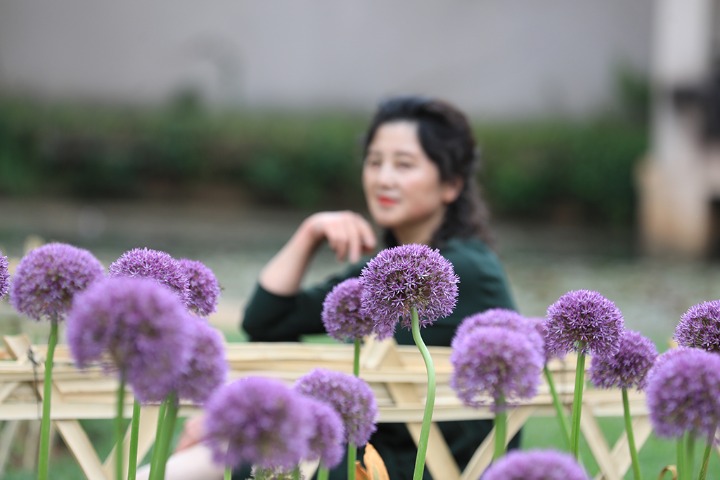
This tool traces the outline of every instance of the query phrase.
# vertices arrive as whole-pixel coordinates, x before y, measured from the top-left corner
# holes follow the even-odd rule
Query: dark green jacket
[[[423,340],[430,346],[449,346],[457,327],[466,316],[493,308],[515,308],[506,276],[498,258],[482,241],[475,239],[453,239],[440,249],[440,253],[451,262],[460,280],[457,306],[449,317],[439,320],[422,331]],[[347,278],[358,277],[367,259],[319,284],[291,296],[278,296],[267,291],[258,285],[246,308],[242,327],[252,341],[298,341],[302,335],[325,333],[321,318],[322,305],[325,297],[334,286]],[[404,424],[380,424],[377,431],[370,440],[385,461],[391,480],[411,479],[414,468],[416,448]],[[492,428],[491,421],[440,422],[441,430],[461,469],[467,464],[475,450]],[[410,330],[398,326],[395,335],[396,342],[406,345],[414,343]],[[338,475],[330,478],[344,478],[345,470],[338,468]],[[431,478],[426,470],[426,479]]]

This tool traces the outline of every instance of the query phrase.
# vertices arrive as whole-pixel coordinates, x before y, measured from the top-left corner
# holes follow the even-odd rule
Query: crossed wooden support
[[[80,419],[113,419],[115,414],[116,379],[99,366],[81,370],[74,367],[66,345],[59,345],[55,354],[51,415],[54,425],[89,480],[109,480],[114,478],[113,466],[114,450],[106,459],[101,459],[80,423]],[[406,423],[411,436],[418,442],[424,409],[427,379],[423,360],[415,347],[369,340],[362,348],[360,376],[373,388],[379,408],[379,422]],[[230,370],[230,380],[251,375],[277,378],[291,383],[314,368],[324,368],[351,373],[353,351],[351,345],[287,343],[238,343],[226,345],[226,355]],[[35,420],[39,418],[38,402],[42,391],[43,366],[30,363],[27,352],[31,349],[36,358],[44,358],[45,347],[30,345],[25,336],[4,336],[5,349],[0,351],[0,421]],[[599,417],[623,417],[620,391],[588,388],[584,393],[581,429],[600,470],[596,479],[620,480],[631,465],[626,436],[622,436],[611,449],[601,433],[598,423]],[[435,478],[447,480],[476,480],[491,462],[493,450],[493,433],[479,446],[469,464],[461,472],[437,427],[433,424],[426,460],[427,467]],[[489,418],[493,416],[488,408],[473,409],[462,405],[449,385],[451,370],[449,347],[430,347],[435,366],[437,387],[433,422]],[[537,396],[513,408],[508,414],[508,439],[512,437],[532,416],[555,416],[547,385],[543,383]],[[564,361],[555,360],[549,365],[565,407],[570,410],[574,385],[574,358],[569,357]],[[629,391],[638,450],[644,444],[651,430],[643,394]],[[139,456],[143,457],[153,444],[158,406],[143,406],[139,438]],[[199,412],[198,406],[182,404],[179,416],[187,416]],[[132,413],[132,394],[128,391],[125,415],[129,418]],[[125,449],[130,444],[126,434]]]

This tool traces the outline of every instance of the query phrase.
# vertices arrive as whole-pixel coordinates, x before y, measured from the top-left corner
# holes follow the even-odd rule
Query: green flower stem
[[[359,377],[360,365],[360,353],[361,341],[358,337],[354,341],[354,352],[353,369],[353,373],[355,377]]]
[[[357,447],[354,443],[350,442],[348,443],[347,458],[347,469],[348,477],[347,475],[348,480],[355,480],[356,476],[356,470],[355,466],[357,455]]]
[[[301,473],[300,468],[301,467],[297,466],[293,469],[292,475],[294,480],[301,480]]]
[[[141,411],[141,405],[136,398],[133,405],[133,413],[131,427],[131,432],[129,450],[128,477],[128,480],[135,480],[136,476],[137,464],[138,440],[140,415]]]
[[[167,401],[163,401],[159,407],[158,418],[156,427],[155,440],[151,460],[151,466],[149,476],[150,480],[154,478],[154,473],[156,472],[159,455],[159,443],[167,408]]]
[[[227,466],[226,467],[224,473],[224,480],[231,480],[232,478],[232,471],[231,467]]]
[[[685,473],[686,469],[685,464],[685,450],[684,446],[685,444],[683,435],[677,439],[676,443],[677,463],[677,480],[691,480],[686,478]]]
[[[411,310],[412,322],[412,335],[415,343],[424,359],[427,372],[428,380],[426,400],[417,454],[413,480],[422,480],[426,455],[435,400],[436,381],[435,376],[435,370],[432,358],[427,348],[422,339],[420,332],[419,318],[416,308],[412,306]]]
[[[705,480],[707,476],[710,455],[713,448],[714,439],[714,435],[711,435],[707,440],[702,459],[701,469],[697,480]]]
[[[118,386],[116,412],[115,425],[115,467],[115,479],[118,480],[124,478],[123,473],[124,464],[123,459],[123,453],[124,447],[123,443],[124,439],[124,423],[123,418],[124,414],[125,392],[126,381],[124,373],[121,373]]]
[[[686,445],[685,468],[686,468],[685,477],[689,480],[693,478],[694,451],[695,442],[695,438],[691,431],[686,434]]]
[[[579,458],[579,448],[580,426],[582,403],[582,398],[584,385],[585,363],[585,354],[582,352],[585,346],[584,342],[578,342],[577,349],[578,350],[577,361],[575,384],[573,405],[572,418],[571,441],[571,453],[576,460]]]
[[[49,473],[49,461],[50,439],[51,416],[52,377],[53,361],[54,353],[58,338],[58,319],[56,315],[50,319],[51,323],[51,328],[48,343],[45,364],[43,391],[43,400],[38,463],[38,480],[47,480]]]
[[[326,466],[322,465],[321,465],[318,470],[316,480],[328,480],[329,476],[329,470]]]
[[[629,406],[629,402],[627,390],[626,388],[622,388],[622,395],[625,427],[632,464],[633,472],[635,480],[642,480],[640,468],[632,424],[632,419]]]
[[[502,396],[496,401],[495,406],[498,410],[495,414],[494,420],[495,432],[495,436],[493,461],[499,459],[505,454],[507,433],[507,412],[504,400]]]
[[[157,470],[158,474],[158,480],[165,480],[165,469],[170,450],[170,445],[172,441],[179,407],[178,399],[176,393],[174,392],[169,395],[167,401],[167,410],[162,429],[160,450],[158,458]]]
[[[562,404],[558,395],[554,380],[551,372],[546,364],[544,367],[544,372],[549,388],[556,413],[567,448],[569,449],[571,445],[570,429],[567,422],[567,418]]]

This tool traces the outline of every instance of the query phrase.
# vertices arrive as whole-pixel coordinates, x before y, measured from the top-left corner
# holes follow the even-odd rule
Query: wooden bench
[[[82,370],[75,368],[66,345],[58,345],[53,374],[52,420],[54,425],[87,477],[92,480],[112,479],[114,451],[102,460],[78,420],[84,419],[112,419],[115,415],[116,380],[98,366]],[[416,443],[419,437],[426,391],[426,374],[422,358],[414,346],[399,346],[392,342],[369,342],[363,346],[361,357],[361,377],[372,386],[379,408],[379,422],[405,422]],[[231,379],[252,375],[278,378],[290,383],[317,367],[350,373],[352,368],[352,346],[331,344],[273,343],[238,343],[225,345]],[[0,420],[38,420],[40,415],[39,397],[42,393],[44,346],[30,345],[25,336],[5,336],[4,349],[0,349]],[[623,417],[620,391],[588,389],[583,397],[582,431],[599,467],[597,479],[620,480],[631,465],[624,433],[611,450],[597,425],[599,416]],[[490,463],[493,449],[493,433],[480,445],[468,466],[460,471],[437,427],[433,425],[426,459],[427,467],[435,478],[446,480],[476,480]],[[437,375],[437,390],[433,422],[493,418],[488,408],[473,409],[462,405],[449,385],[451,374],[450,347],[431,347]],[[512,437],[532,416],[555,416],[547,386],[544,381],[536,397],[512,409],[508,416],[508,436]],[[571,409],[575,370],[575,357],[569,357],[563,361],[555,360],[549,365],[566,409]],[[634,418],[636,443],[639,449],[651,433],[646,405],[642,393],[630,392],[630,402]],[[158,411],[157,406],[143,406],[139,442],[139,457],[143,456],[153,444]],[[199,409],[191,404],[182,404],[180,416],[194,415]],[[128,394],[125,416],[132,415],[132,395]],[[41,364],[34,366],[27,356],[30,349]]]

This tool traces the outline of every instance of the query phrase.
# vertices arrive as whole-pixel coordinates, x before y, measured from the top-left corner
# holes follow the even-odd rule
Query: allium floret
[[[646,399],[654,432],[660,437],[671,438],[678,438],[687,433],[706,439],[713,438],[720,422],[720,355],[693,348],[685,348],[680,350],[668,352],[658,357],[658,366],[649,374],[646,390]]]
[[[321,319],[329,336],[340,341],[360,339],[372,333],[374,325],[373,319],[361,313],[361,298],[362,286],[359,278],[350,278],[338,284],[329,292],[324,301]]]
[[[482,477],[483,480],[589,480],[589,476],[585,473],[583,469],[576,461],[573,456],[567,453],[549,450],[530,450],[526,451],[512,451],[492,464],[485,472]]]
[[[478,407],[484,403],[482,396],[489,396],[493,403],[492,407],[494,411],[501,411],[508,405],[519,399],[532,398],[537,392],[544,363],[542,351],[534,341],[527,336],[525,332],[521,332],[502,327],[478,327],[458,340],[453,348],[450,359],[453,369],[450,384],[463,403],[472,407]]]
[[[17,267],[10,286],[10,303],[17,311],[37,320],[43,317],[61,320],[71,307],[74,296],[96,281],[102,278],[104,274],[103,266],[89,251],[62,243],[50,243],[32,250],[23,257]]]
[[[590,379],[595,386],[602,388],[621,388],[642,390],[645,386],[648,372],[653,365],[658,354],[655,346],[652,341],[637,332],[629,330],[624,330],[621,337],[619,350],[614,356],[606,357],[600,356],[591,358]]]
[[[406,328],[411,329],[411,309],[416,308],[421,328],[428,325],[441,318],[449,316],[454,309],[457,301],[459,277],[454,273],[452,264],[437,251],[425,245],[409,244],[383,250],[364,267],[361,273],[363,313],[375,321],[375,334],[380,339],[387,338],[393,335],[397,322],[401,321]]]
[[[71,353],[78,367],[84,367],[106,354],[132,387],[141,402],[162,401],[175,387],[178,378],[186,366],[191,350],[191,326],[188,320],[189,313],[171,290],[152,279],[121,277],[110,277],[96,282],[76,297],[68,317],[66,334]]]
[[[292,468],[309,455],[309,440],[313,432],[313,421],[304,397],[278,380],[259,377],[245,377],[228,384],[215,391],[206,404],[205,430],[207,443],[213,454],[213,460],[220,465],[236,467],[243,465],[255,465],[261,468]]]
[[[224,338],[221,332],[211,326],[203,320],[188,314],[186,320],[191,326],[192,347],[190,356],[183,371],[178,380],[176,388],[177,393],[180,398],[191,400],[196,404],[203,404],[211,394],[225,382],[228,370],[228,366],[225,356]]]
[[[682,317],[675,330],[674,337],[680,346],[699,348],[711,352],[720,353],[720,300],[713,300],[692,306]]]
[[[314,419],[313,424],[313,433],[309,439],[309,452],[307,460],[314,460],[319,459],[322,465],[329,468],[332,468],[338,465],[342,459],[345,452],[344,446],[345,436],[345,432],[342,419],[337,411],[329,404],[323,401],[311,397],[307,397],[308,409]]]
[[[109,275],[113,277],[119,276],[149,278],[153,279],[168,287],[178,295],[184,305],[188,306],[190,302],[190,294],[188,288],[188,277],[178,261],[166,252],[145,248],[135,248],[124,253],[114,262],[109,267]]]
[[[619,350],[620,335],[624,327],[624,320],[621,312],[614,303],[597,292],[588,290],[569,291],[560,297],[556,302],[548,307],[546,328],[547,328],[546,344],[548,349],[553,355],[562,356],[571,351],[578,351],[579,342],[583,345],[579,353],[589,353],[595,356],[612,356]]]
[[[343,421],[347,441],[358,446],[365,445],[376,428],[376,420],[378,413],[375,397],[369,385],[360,378],[341,372],[318,368],[299,378],[294,387],[298,392],[330,404],[340,415]]]
[[[0,251],[0,299],[2,299],[7,293],[9,289],[9,278],[10,280],[9,271],[9,262],[7,256],[2,255],[2,251]]]
[[[216,309],[221,290],[218,280],[212,270],[200,261],[188,259],[180,259],[179,263],[188,280],[189,308],[201,316],[207,316],[216,311]]]

